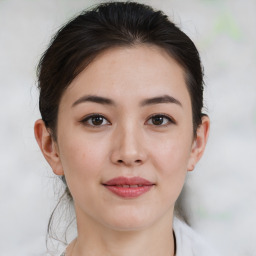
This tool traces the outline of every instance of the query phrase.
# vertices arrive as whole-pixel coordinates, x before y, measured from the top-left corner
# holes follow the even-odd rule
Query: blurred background
[[[194,171],[188,174],[185,194],[186,208],[192,227],[200,233],[223,255],[241,256],[256,255],[256,93],[256,0],[146,0],[137,2],[149,4],[164,11],[184,32],[188,34],[198,47],[205,70],[205,78],[206,88],[205,95],[206,111],[211,119],[211,131],[206,153]],[[63,23],[84,9],[99,2],[86,0],[0,0],[0,151],[0,240],[1,256],[28,256],[45,255],[45,237],[49,216],[57,200],[55,196],[56,188],[50,169],[43,158],[35,141],[33,131],[34,121],[40,117],[38,109],[38,94],[36,86],[36,66],[51,37]]]

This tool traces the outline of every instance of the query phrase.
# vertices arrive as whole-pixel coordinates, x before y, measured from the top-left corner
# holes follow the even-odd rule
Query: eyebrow
[[[104,97],[92,95],[87,95],[80,98],[73,103],[72,106],[73,107],[81,103],[90,102],[98,103],[99,104],[115,106],[116,105],[113,100]],[[180,101],[173,97],[168,95],[162,95],[164,96],[160,96],[147,99],[143,100],[140,104],[140,106],[144,106],[157,104],[166,103],[173,103],[178,105],[182,107],[182,105]]]
[[[182,107],[182,105],[180,101],[173,97],[168,95],[162,95],[164,96],[160,96],[156,97],[143,100],[140,105],[143,106],[156,104],[167,103],[173,103],[178,105]]]
[[[88,102],[92,102],[105,105],[115,105],[114,101],[110,99],[103,97],[92,95],[87,95],[85,96],[84,96],[75,101],[72,105],[72,107],[73,107],[81,103]]]

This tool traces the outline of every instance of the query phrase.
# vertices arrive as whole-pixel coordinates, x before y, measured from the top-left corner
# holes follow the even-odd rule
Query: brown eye
[[[154,116],[156,117],[152,117],[152,123],[155,125],[159,125],[163,124],[164,120],[164,117],[162,116]]]
[[[147,123],[151,125],[158,126],[164,126],[175,122],[169,117],[165,115],[155,115],[150,118],[149,118]]]
[[[95,125],[101,125],[103,123],[104,119],[102,116],[94,116],[96,117],[92,117],[91,120],[92,124]]]
[[[82,122],[84,124],[88,126],[94,126],[92,127],[100,126],[109,125],[110,123],[104,116],[100,115],[91,115],[89,116],[88,116],[80,122]]]

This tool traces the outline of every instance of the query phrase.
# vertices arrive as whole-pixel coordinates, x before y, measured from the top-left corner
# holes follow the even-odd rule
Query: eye
[[[175,123],[173,119],[166,115],[161,114],[157,114],[152,116],[148,119],[147,124],[157,126],[167,126],[169,124],[173,124]]]
[[[92,127],[100,126],[109,125],[110,123],[105,117],[99,114],[93,114],[91,115],[90,115],[84,118],[81,122],[82,123],[88,126],[94,126]]]

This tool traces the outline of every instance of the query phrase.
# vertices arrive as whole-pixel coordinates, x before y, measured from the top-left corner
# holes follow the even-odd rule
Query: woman
[[[39,104],[42,118],[35,123],[35,136],[42,152],[55,174],[60,176],[67,185],[67,191],[74,203],[77,226],[77,238],[69,244],[64,255],[68,256],[107,255],[129,256],[134,255],[170,256],[211,255],[205,245],[189,227],[174,216],[174,206],[184,184],[187,171],[192,171],[204,152],[209,130],[209,118],[202,113],[203,101],[203,78],[199,55],[194,43],[162,13],[142,4],[118,2],[102,4],[89,11],[83,13],[65,25],[56,35],[41,60],[38,71],[40,95]]]

